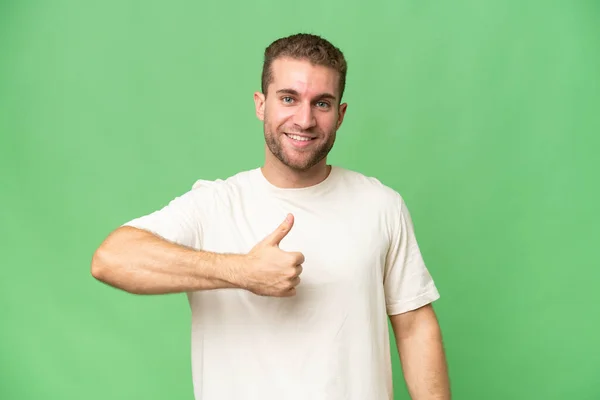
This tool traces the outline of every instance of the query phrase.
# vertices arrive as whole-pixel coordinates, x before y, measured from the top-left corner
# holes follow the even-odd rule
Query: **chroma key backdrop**
[[[264,146],[261,123],[254,114],[253,92],[259,90],[262,52],[273,39],[300,31],[322,35],[344,50],[349,66],[345,98],[349,108],[329,162],[370,175],[399,191],[409,206],[423,255],[442,296],[435,304],[443,331],[454,398],[462,400],[600,400],[600,214],[600,3],[593,1],[382,1],[359,2],[343,0],[293,2],[260,0],[240,2],[145,1],[5,0],[0,5],[0,399],[193,400],[190,364],[190,312],[185,295],[134,296],[100,283],[89,274],[92,253],[111,230],[134,217],[156,210],[187,190],[197,180],[222,178],[262,165]],[[409,399],[395,347],[392,347],[395,399]]]

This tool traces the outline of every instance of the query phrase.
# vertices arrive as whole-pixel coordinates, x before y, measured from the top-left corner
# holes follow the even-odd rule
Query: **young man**
[[[265,50],[261,93],[254,93],[257,117],[264,122],[265,160],[263,167],[241,172],[225,180],[198,181],[191,190],[154,213],[135,219],[112,232],[93,255],[92,275],[100,281],[129,292],[139,294],[187,293],[192,312],[192,366],[195,397],[199,400],[295,400],[390,400],[393,394],[387,317],[391,320],[407,385],[413,399],[450,399],[447,370],[439,326],[431,303],[440,297],[421,256],[408,210],[399,194],[376,179],[326,163],[326,157],[333,146],[348,105],[342,103],[347,65],[342,53],[329,42],[315,35],[300,34],[277,40]]]

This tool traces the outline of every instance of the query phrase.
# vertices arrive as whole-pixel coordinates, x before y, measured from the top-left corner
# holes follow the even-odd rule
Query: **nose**
[[[293,121],[297,126],[303,130],[308,130],[316,125],[316,119],[313,112],[311,105],[304,104],[297,108],[297,109],[293,116]]]

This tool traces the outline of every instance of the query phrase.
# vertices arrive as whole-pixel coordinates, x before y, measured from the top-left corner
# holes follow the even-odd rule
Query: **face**
[[[327,155],[334,145],[336,132],[342,123],[347,104],[339,104],[339,72],[327,67],[311,65],[308,61],[284,58],[275,60],[272,64],[272,83],[268,86],[267,94],[254,93],[257,117],[264,122],[264,134],[268,151],[267,156],[272,157],[293,170],[304,171],[321,164],[325,165]]]

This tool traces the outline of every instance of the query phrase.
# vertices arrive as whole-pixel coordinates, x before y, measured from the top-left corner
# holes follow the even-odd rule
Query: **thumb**
[[[289,233],[292,227],[294,222],[294,218],[292,214],[288,214],[285,220],[278,226],[276,230],[267,237],[264,242],[271,245],[279,245],[280,241]]]

